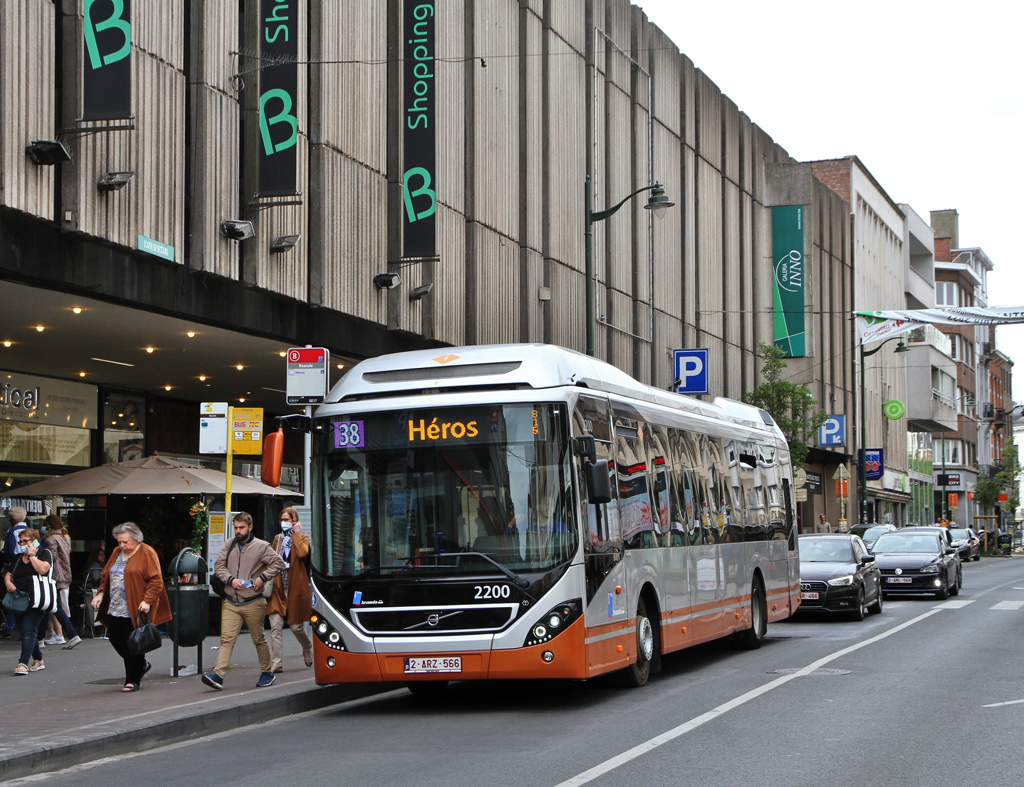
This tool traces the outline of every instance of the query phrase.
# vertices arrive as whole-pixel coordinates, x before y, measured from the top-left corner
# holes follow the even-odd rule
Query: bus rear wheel
[[[648,616],[644,601],[641,597],[638,602],[636,617],[636,639],[637,655],[636,662],[621,670],[616,675],[617,681],[620,685],[630,688],[639,688],[646,684],[650,675],[652,662],[655,657],[657,641],[654,625]]]
[[[735,636],[738,644],[745,649],[751,650],[760,648],[767,632],[767,610],[765,590],[761,579],[755,576],[752,582],[750,603],[751,621],[751,627]]]

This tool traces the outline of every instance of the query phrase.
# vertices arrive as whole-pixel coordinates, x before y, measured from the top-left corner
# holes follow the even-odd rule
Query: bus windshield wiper
[[[530,587],[530,582],[502,564],[484,553],[476,552],[460,552],[456,553],[449,553],[445,556],[456,556],[461,557],[472,556],[481,557],[496,567],[500,571],[521,587],[526,588]]]

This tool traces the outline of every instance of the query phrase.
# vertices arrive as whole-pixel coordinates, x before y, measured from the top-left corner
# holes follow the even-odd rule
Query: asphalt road
[[[619,689],[603,683],[455,683],[440,700],[416,698],[403,689],[328,709],[137,755],[133,754],[46,776],[47,783],[66,785],[276,785],[471,785],[496,783],[506,787],[582,785],[814,785],[972,785],[1017,787],[1024,782],[1024,683],[1021,658],[1024,623],[1024,558],[985,560],[964,565],[964,587],[958,599],[888,599],[883,614],[858,623],[814,616],[771,626],[765,647],[749,653],[724,644],[703,646],[666,658],[663,671],[641,690]]]

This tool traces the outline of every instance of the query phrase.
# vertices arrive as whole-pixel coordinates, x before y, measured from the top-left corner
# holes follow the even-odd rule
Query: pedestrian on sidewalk
[[[251,515],[246,512],[238,512],[233,519],[234,538],[224,544],[214,564],[214,574],[225,585],[225,595],[222,605],[222,630],[217,662],[214,671],[203,675],[202,682],[216,690],[222,690],[224,676],[230,665],[230,657],[244,622],[247,626],[259,658],[261,674],[255,686],[264,687],[272,685],[276,679],[271,668],[271,658],[264,631],[264,624],[267,601],[263,594],[264,583],[273,581],[285,567],[285,563],[267,542],[254,536]]]
[[[311,667],[313,662],[312,644],[303,626],[311,617],[311,590],[306,561],[309,551],[309,537],[302,532],[302,526],[295,508],[289,507],[282,510],[280,517],[281,533],[275,537],[272,547],[287,566],[273,581],[274,589],[267,607],[271,630],[271,671],[276,674],[283,671],[283,631],[285,620],[300,645],[306,667]]]
[[[2,569],[4,573],[14,566],[15,562],[24,551],[19,544],[20,533],[27,529],[25,521],[27,514],[25,508],[18,506],[12,506],[9,510],[9,517],[11,525],[5,536],[2,551]],[[8,615],[0,632],[0,637],[9,638],[13,631],[15,624],[15,615]]]
[[[41,547],[39,530],[26,528],[19,531],[19,546],[23,551],[5,573],[4,578],[7,592],[21,591],[32,595],[34,575],[44,576],[49,572],[53,559],[49,551]],[[48,614],[48,610],[30,608],[23,613],[9,616],[16,619],[21,638],[21,649],[19,662],[14,671],[15,676],[22,676],[45,669],[44,663],[38,641],[38,631],[42,622]]]
[[[828,534],[832,532],[832,526],[828,521],[826,515],[823,513],[819,515],[819,521],[815,526],[815,532],[821,534]]]
[[[144,654],[132,655],[127,648],[128,637],[137,625],[138,612],[146,613],[148,622],[158,625],[168,622],[172,616],[157,553],[143,541],[144,535],[135,523],[126,522],[113,528],[112,534],[118,545],[113,551],[101,575],[99,589],[91,604],[99,612],[97,619],[107,627],[109,641],[124,662],[125,678],[122,692],[134,692],[140,688],[142,679],[151,667]]]
[[[81,641],[70,619],[70,611],[68,601],[68,595],[71,579],[70,554],[70,541],[67,530],[59,516],[51,514],[44,519],[45,537],[42,544],[54,556],[53,575],[58,591],[58,603],[56,612],[49,615],[50,625],[49,635],[43,640],[46,645],[63,645],[65,650],[69,650],[78,645]]]

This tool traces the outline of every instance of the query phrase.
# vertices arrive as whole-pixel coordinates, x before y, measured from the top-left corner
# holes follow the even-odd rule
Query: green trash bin
[[[182,550],[172,564],[171,581],[167,590],[173,618],[167,624],[168,635],[176,647],[198,647],[208,634],[209,622],[209,586],[206,581],[208,569],[206,562],[202,556],[187,548]]]

